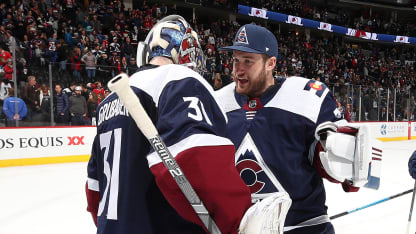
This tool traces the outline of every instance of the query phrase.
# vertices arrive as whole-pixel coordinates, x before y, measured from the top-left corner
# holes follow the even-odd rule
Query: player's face
[[[261,54],[250,53],[239,51],[233,51],[233,67],[234,77],[236,84],[236,89],[237,93],[249,96],[250,97],[256,97],[261,95],[269,86],[270,81],[267,80],[266,71],[266,64]]]

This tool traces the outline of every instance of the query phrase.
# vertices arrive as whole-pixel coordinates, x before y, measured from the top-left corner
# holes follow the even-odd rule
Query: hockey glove
[[[333,182],[337,182],[342,183],[343,189],[347,192],[351,192],[358,191],[359,187],[364,186],[377,189],[379,185],[379,177],[370,176],[371,169],[372,155],[376,154],[372,151],[377,151],[381,161],[381,150],[374,146],[372,141],[369,127],[364,125],[358,126],[340,126],[331,122],[324,122],[318,126],[315,133],[315,137],[319,142],[316,149],[313,163],[322,176]],[[374,178],[370,187],[369,178]]]

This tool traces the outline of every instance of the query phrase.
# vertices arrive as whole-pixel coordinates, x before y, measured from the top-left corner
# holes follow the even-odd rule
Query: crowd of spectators
[[[377,8],[362,7],[358,7],[353,10],[339,7],[337,6],[325,4],[318,5],[314,2],[310,0],[264,0],[260,1],[254,0],[243,0],[238,3],[250,6],[266,9],[270,11],[278,12],[329,23],[355,29],[369,32],[405,36],[416,36],[416,23],[399,16],[400,12],[393,10]]]
[[[16,42],[16,71],[19,88],[18,93],[27,106],[27,113],[24,119],[34,122],[50,121],[50,103],[48,99],[53,94],[55,102],[53,106],[54,119],[58,124],[93,124],[94,108],[104,96],[105,88],[100,84],[106,84],[110,78],[121,72],[132,74],[137,68],[135,59],[137,42],[143,40],[147,33],[157,21],[165,15],[175,13],[175,8],[168,4],[155,4],[149,5],[145,2],[136,9],[125,9],[122,2],[118,0],[110,1],[105,4],[98,4],[93,1],[87,6],[73,0],[58,1],[49,0],[16,2],[13,6],[0,5],[0,46],[0,76],[5,76],[0,88],[0,104],[10,95],[5,91],[11,87],[10,81],[13,74],[11,48],[14,37]],[[382,46],[375,44],[360,44],[348,42],[345,37],[335,36],[330,38],[319,35],[307,35],[295,33],[291,31],[279,31],[275,25],[269,25],[276,35],[279,43],[279,57],[275,75],[285,77],[295,75],[322,81],[332,89],[346,118],[358,120],[357,114],[360,100],[363,109],[360,120],[381,120],[383,109],[393,110],[385,99],[385,90],[394,89],[403,94],[396,101],[398,108],[395,117],[408,119],[413,118],[413,111],[406,107],[413,106],[416,87],[415,78],[416,52],[413,47],[394,45]],[[232,63],[231,54],[217,50],[222,46],[231,44],[241,22],[219,19],[202,21],[197,16],[194,20],[188,19],[201,38],[201,44],[207,57],[206,64],[207,72],[205,77],[217,90],[232,81]],[[303,0],[297,0],[288,4],[283,1],[261,1],[266,8],[285,13],[296,11],[311,12]],[[54,91],[47,85],[50,74],[54,82]],[[212,1],[214,5],[231,4],[226,1]],[[362,99],[357,98],[358,89],[348,87],[361,87]],[[243,4],[256,5],[258,1],[242,1]],[[48,70],[48,64],[52,64],[52,74]],[[316,12],[309,18],[316,18]],[[85,103],[79,98],[84,97]],[[28,99],[28,93],[33,95]]]

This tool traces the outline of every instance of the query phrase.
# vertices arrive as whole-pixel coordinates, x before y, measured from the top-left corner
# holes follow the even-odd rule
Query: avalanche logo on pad
[[[237,42],[240,43],[248,44],[249,43],[248,40],[246,30],[244,26],[239,33],[237,37]]]

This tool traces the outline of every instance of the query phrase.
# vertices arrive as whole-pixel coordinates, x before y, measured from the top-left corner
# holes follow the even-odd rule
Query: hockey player
[[[140,67],[139,71],[130,77],[129,84],[140,100],[172,154],[218,226],[222,233],[237,233],[239,226],[242,233],[260,233],[260,228],[267,226],[277,234],[283,226],[280,217],[284,218],[290,205],[290,201],[285,193],[276,194],[264,202],[251,206],[250,191],[239,176],[234,164],[235,148],[231,141],[224,137],[227,118],[218,105],[211,87],[199,74],[189,68],[199,71],[203,68],[204,61],[197,35],[183,18],[178,16],[168,16],[160,21],[149,33],[143,46],[139,48],[137,61],[141,63],[150,63]],[[101,102],[97,109],[97,135],[94,141],[91,158],[88,165],[88,179],[86,187],[88,207],[97,226],[97,233],[138,233],[142,234],[155,233],[203,233],[207,231],[166,168],[138,128],[116,93],[112,93]],[[258,214],[268,209],[271,215],[264,215],[259,219]]]
[[[284,229],[286,233],[334,233],[334,229],[330,222],[325,204],[325,192],[322,177],[341,184],[346,191],[355,191],[367,181],[370,154],[365,154],[361,161],[356,160],[359,151],[368,152],[370,146],[362,146],[364,142],[358,142],[356,137],[367,133],[368,128],[355,128],[347,126],[347,122],[342,120],[333,97],[326,86],[320,82],[299,77],[291,77],[286,79],[274,78],[273,73],[278,55],[278,45],[275,36],[267,29],[249,23],[241,27],[236,35],[232,46],[220,48],[233,51],[233,66],[234,82],[215,93],[228,117],[227,136],[236,146],[235,162],[240,175],[251,190],[253,199],[257,200],[277,191],[287,191],[292,199],[292,205],[287,215]],[[359,164],[362,168],[352,170]]]
[[[408,166],[409,173],[413,179],[416,179],[416,151],[414,152],[413,153],[409,159]]]

